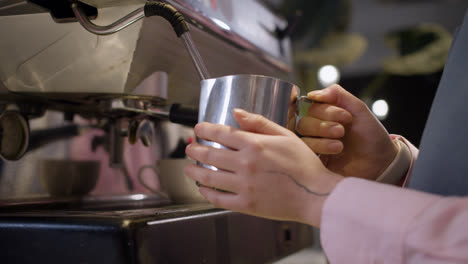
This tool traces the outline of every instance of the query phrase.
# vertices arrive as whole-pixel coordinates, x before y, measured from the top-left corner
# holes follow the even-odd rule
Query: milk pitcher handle
[[[306,96],[298,96],[297,100],[296,109],[297,116],[299,116],[302,103],[309,103],[307,104],[317,103],[317,102],[313,100]],[[300,119],[297,119],[296,124],[297,126],[297,121]]]
[[[316,102],[315,101],[311,99],[307,96],[300,96],[298,99],[299,102],[312,103]]]
[[[298,102],[296,108],[297,106],[297,116],[299,117],[300,110],[300,106],[302,102],[311,104],[314,103],[320,103],[318,102],[313,100],[306,96],[299,96],[297,100]],[[297,125],[300,119],[301,118],[297,118],[296,121],[295,128],[297,134]],[[318,157],[322,156],[320,155],[322,154],[317,154]]]

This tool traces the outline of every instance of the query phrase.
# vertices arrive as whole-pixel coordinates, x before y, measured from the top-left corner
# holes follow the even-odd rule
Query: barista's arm
[[[339,183],[324,203],[321,222],[321,240],[323,248],[331,263],[452,263],[468,263],[468,233],[465,228],[468,221],[468,198],[443,197],[356,178],[346,178]]]

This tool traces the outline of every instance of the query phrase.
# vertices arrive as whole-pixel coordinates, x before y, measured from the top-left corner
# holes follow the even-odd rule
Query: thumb
[[[353,115],[363,111],[367,111],[367,107],[363,101],[356,97],[352,94],[339,85],[335,84],[321,90],[316,90],[308,93],[307,96],[312,100],[333,105],[340,107],[348,111]]]
[[[283,127],[269,120],[261,115],[250,113],[241,109],[237,108],[233,110],[234,117],[238,123],[241,129],[247,131],[255,133],[270,135],[285,135],[291,132]]]

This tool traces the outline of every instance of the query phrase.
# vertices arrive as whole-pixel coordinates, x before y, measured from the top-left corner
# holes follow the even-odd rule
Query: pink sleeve
[[[325,203],[323,210],[321,226],[321,240],[324,251],[331,263],[357,263],[361,264],[372,263],[468,263],[468,232],[466,228],[468,221],[468,198],[444,197],[439,196],[355,178],[347,178],[338,184]]]

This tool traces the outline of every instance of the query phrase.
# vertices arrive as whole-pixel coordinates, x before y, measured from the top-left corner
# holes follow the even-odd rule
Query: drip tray
[[[104,211],[127,210],[137,209],[141,208],[158,207],[168,205],[172,202],[165,195],[151,194],[131,194],[127,195],[111,195],[75,197],[54,198],[50,197],[39,197],[23,199],[8,200],[0,201],[0,213],[15,211],[41,210],[62,211]]]
[[[313,237],[311,227],[303,224],[269,220],[215,208],[209,204],[172,204],[167,200],[156,197],[137,196],[87,197],[76,199],[37,199],[3,203],[0,206],[0,258],[10,263],[44,263],[99,264],[105,263],[122,264],[178,263],[233,264],[238,263],[247,264],[268,263],[311,245]]]

